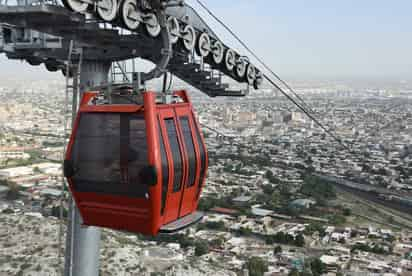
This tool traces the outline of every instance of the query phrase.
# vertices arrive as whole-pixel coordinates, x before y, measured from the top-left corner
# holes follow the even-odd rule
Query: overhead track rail
[[[206,94],[213,97],[218,96],[244,96],[248,94],[250,87],[259,88],[263,80],[261,72],[244,57],[223,43],[192,7],[179,1],[106,0],[102,1],[88,0],[63,0],[65,7],[37,2],[33,2],[29,5],[21,6],[0,5],[0,22],[6,22],[18,28],[27,28],[62,38],[62,48],[55,51],[41,51],[37,49],[6,52],[9,57],[24,59],[35,66],[44,62],[49,71],[63,70],[69,41],[74,39],[84,46],[84,59],[118,61],[139,57],[157,64],[163,64],[156,74],[148,74],[147,78],[158,77],[167,70]],[[166,14],[165,30],[168,29],[171,48],[165,46],[165,35],[161,35],[161,14]],[[238,90],[222,83],[222,76],[227,76],[239,83],[243,83],[245,88]],[[183,61],[180,65],[189,65],[181,68],[175,65]]]

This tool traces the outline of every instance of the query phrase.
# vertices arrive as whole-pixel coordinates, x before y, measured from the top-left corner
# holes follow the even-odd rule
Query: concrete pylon
[[[100,228],[94,227],[86,227],[82,225],[83,223],[80,213],[73,200],[71,201],[69,213],[70,222],[67,228],[66,240],[65,263],[64,276],[98,276],[100,264],[99,260],[100,254],[100,244],[101,232]],[[112,63],[108,62],[92,61],[84,60],[81,66],[80,75],[80,99],[83,92],[88,91],[90,88],[108,83],[108,74]],[[75,109],[73,109],[73,117],[75,114]]]

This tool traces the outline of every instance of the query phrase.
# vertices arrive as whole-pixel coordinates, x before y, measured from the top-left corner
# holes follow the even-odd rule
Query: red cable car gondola
[[[72,194],[79,209],[85,225],[103,227],[150,235],[155,235],[161,232],[175,232],[201,220],[202,214],[196,210],[208,167],[208,159],[205,144],[189,98],[185,91],[178,91],[173,94],[181,100],[170,104],[156,104],[156,94],[152,92],[143,93],[143,104],[96,104],[97,93],[89,92],[84,94],[67,151],[64,169]]]

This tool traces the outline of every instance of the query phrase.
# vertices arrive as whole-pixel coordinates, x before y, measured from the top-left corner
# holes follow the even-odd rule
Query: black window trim
[[[172,155],[174,176],[173,179],[173,186],[172,193],[182,192],[184,177],[184,161],[182,149],[180,144],[178,135],[179,131],[177,123],[174,116],[170,118],[165,118],[164,121],[165,122],[168,141],[169,141],[170,151]],[[176,164],[180,161],[179,167],[180,165],[180,175],[176,179],[176,173],[178,170]],[[174,131],[172,137],[169,128],[171,125]]]

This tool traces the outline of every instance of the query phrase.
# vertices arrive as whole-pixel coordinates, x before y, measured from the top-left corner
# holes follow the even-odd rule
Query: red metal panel
[[[82,98],[80,102],[80,107],[86,106],[90,101],[98,95],[98,92],[84,92]]]
[[[152,215],[151,210],[153,207],[150,201],[145,199],[133,198],[95,193],[90,193],[76,192],[73,188],[73,181],[69,177],[69,187],[83,220],[85,225],[105,227],[150,235],[156,235],[161,225],[159,219]],[[94,96],[95,98],[96,93],[85,93],[82,99],[78,115],[75,122],[66,154],[66,159],[70,161],[74,142],[82,113],[89,112],[108,112],[135,113],[143,108],[140,106],[91,106],[87,105]],[[152,192],[160,185],[157,185],[149,191],[150,198],[155,197],[156,192]],[[156,156],[156,151],[149,152],[153,153],[149,159]],[[150,145],[152,140],[148,139],[148,146]]]
[[[190,121],[191,132],[193,141],[194,141],[194,145],[196,154],[196,158],[197,162],[196,163],[196,172],[195,185],[192,187],[194,188],[192,202],[192,211],[196,211],[197,207],[197,203],[199,199],[197,196],[197,192],[199,188],[198,186],[200,182],[200,180],[203,176],[201,174],[201,158],[200,151],[199,147],[204,145],[199,145],[197,141],[196,132],[197,130],[196,119],[197,118],[193,117],[193,112],[191,112]]]
[[[209,162],[209,158],[207,149],[206,144],[204,139],[202,130],[195,114],[194,110],[192,108],[192,110],[194,121],[195,124],[200,137],[201,141],[199,141],[204,149],[206,161],[205,160],[205,165],[204,174],[199,176],[201,177],[201,181],[200,183],[201,185],[199,192],[197,196],[196,205],[194,209],[196,210],[199,202],[200,196],[206,181],[208,169]]]
[[[143,97],[144,101],[144,113],[146,124],[147,139],[148,151],[149,157],[148,155],[149,164],[155,167],[158,174],[157,184],[153,187],[151,187],[149,192],[150,196],[151,204],[151,208],[152,232],[156,234],[161,225],[160,217],[161,207],[161,189],[162,185],[161,168],[162,167],[161,162],[160,147],[157,127],[158,127],[157,121],[156,110],[156,94],[152,92],[145,92]]]
[[[199,147],[203,147],[206,155],[205,173],[208,165],[207,153],[203,137],[191,105],[189,97],[185,91],[176,91],[175,95],[181,98],[183,102],[171,104],[162,104],[156,105],[156,95],[152,92],[144,93],[144,105],[102,105],[96,106],[91,104],[97,93],[93,92],[85,93],[81,101],[80,109],[74,125],[66,155],[66,159],[70,159],[76,134],[82,113],[88,112],[105,113],[134,113],[143,111],[146,124],[146,130],[149,164],[154,166],[158,172],[158,183],[154,186],[149,188],[149,199],[120,196],[87,192],[78,192],[73,189],[73,179],[68,179],[70,189],[86,225],[105,227],[152,235],[156,235],[161,226],[176,220],[195,211],[198,203],[198,182],[204,183],[206,175],[201,175],[201,159]],[[177,116],[188,116],[197,162],[195,178],[195,185],[187,188],[188,176],[188,158],[186,152],[186,146],[180,124],[178,123]],[[158,131],[162,132],[169,169],[169,180],[165,211],[162,218],[160,213],[162,198],[162,171],[159,136]],[[173,154],[180,154],[183,162],[181,190],[173,193],[174,171]],[[173,119],[177,131],[180,153],[172,151],[164,121],[166,119]],[[197,141],[196,130],[200,132],[201,141]],[[158,118],[160,122],[160,131],[158,127]]]
[[[154,232],[151,227],[150,202],[144,199],[131,198],[91,193],[81,193],[73,191],[74,196],[85,225],[90,225],[94,226],[107,227],[113,229],[123,230],[151,235],[157,234],[157,230]]]
[[[100,106],[86,105],[81,108],[82,112],[90,112],[111,113],[135,113],[141,111],[143,108],[143,106],[135,105],[114,105]]]

